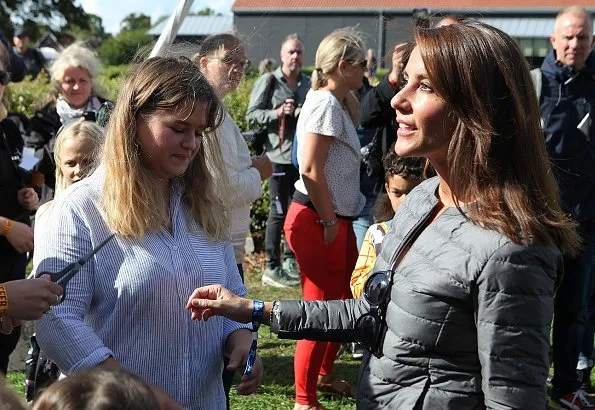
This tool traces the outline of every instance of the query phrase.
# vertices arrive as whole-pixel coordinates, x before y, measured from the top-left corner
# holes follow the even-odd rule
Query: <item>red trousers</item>
[[[356,241],[351,220],[339,219],[339,232],[334,242],[328,246],[324,242],[324,228],[315,221],[321,218],[314,210],[293,201],[288,210],[284,226],[285,237],[295,256],[299,266],[304,300],[333,300],[351,298],[350,280],[358,255]],[[331,375],[336,355],[340,347],[340,343],[318,342],[302,340],[297,342],[294,360],[294,372],[296,387],[296,404],[317,404],[317,380],[319,375]]]

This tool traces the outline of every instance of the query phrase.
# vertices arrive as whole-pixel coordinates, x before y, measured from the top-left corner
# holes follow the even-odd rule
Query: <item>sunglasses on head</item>
[[[390,292],[392,271],[378,271],[369,276],[364,286],[363,296],[370,306],[370,311],[357,319],[355,326],[355,337],[357,342],[374,354],[379,354],[381,348],[382,330],[385,317],[387,304]]]
[[[0,71],[0,84],[4,85],[4,86],[8,85],[8,84],[10,80],[10,75],[8,72],[1,70]]]

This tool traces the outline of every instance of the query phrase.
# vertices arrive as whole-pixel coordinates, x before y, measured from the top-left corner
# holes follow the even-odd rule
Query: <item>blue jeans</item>
[[[552,396],[555,400],[577,390],[580,384],[578,379],[576,370],[580,352],[584,350],[585,355],[591,355],[593,348],[592,304],[593,294],[593,282],[595,255],[595,223],[590,222],[579,225],[578,231],[583,239],[583,249],[577,258],[564,258],[564,275],[556,295],[555,302],[553,332],[553,354],[554,370]]]
[[[364,207],[360,214],[352,223],[356,238],[357,248],[359,253],[363,242],[368,228],[373,224],[373,219],[372,210],[377,196],[373,193],[366,196],[366,202]]]

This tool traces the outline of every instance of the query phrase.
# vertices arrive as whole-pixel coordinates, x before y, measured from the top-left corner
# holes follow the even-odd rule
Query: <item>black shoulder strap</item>
[[[270,104],[272,109],[272,96],[273,96],[276,83],[276,78],[273,72],[272,74],[271,72],[270,76],[266,91],[266,98],[267,104]]]

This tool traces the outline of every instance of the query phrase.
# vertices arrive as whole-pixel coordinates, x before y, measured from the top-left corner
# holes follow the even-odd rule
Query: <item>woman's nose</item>
[[[405,87],[395,94],[395,95],[391,100],[391,107],[396,110],[402,109],[407,105],[408,101],[408,100]]]

